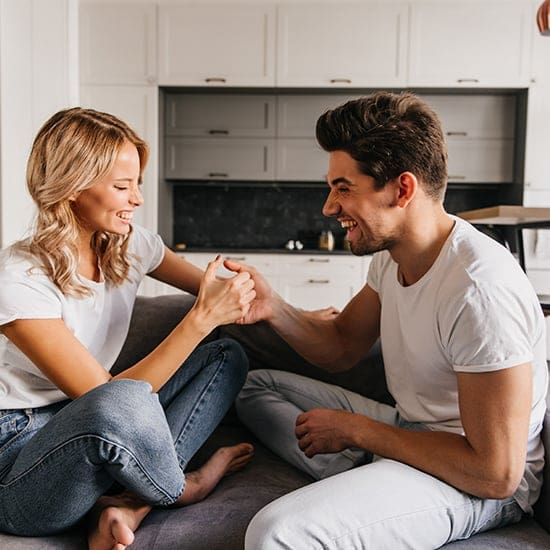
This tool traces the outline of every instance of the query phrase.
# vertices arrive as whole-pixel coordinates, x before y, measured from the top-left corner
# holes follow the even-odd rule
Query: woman
[[[246,314],[255,295],[253,282],[245,272],[227,280],[216,278],[219,256],[203,273],[167,249],[159,237],[131,224],[133,212],[143,201],[139,186],[148,155],[147,146],[127,125],[109,114],[74,107],[57,113],[46,122],[35,139],[28,164],[27,185],[38,209],[33,235],[0,253],[0,330],[7,339],[0,375],[0,530],[19,535],[41,535],[59,532],[75,525],[90,513],[89,548],[121,550],[133,542],[135,530],[152,506],[184,505],[204,498],[225,474],[243,467],[252,456],[253,447],[245,443],[220,449],[197,471],[183,473],[189,461],[222,418],[244,382],[248,364],[241,347],[230,338],[196,347],[218,325],[237,322]],[[169,336],[147,356],[121,374],[112,376],[108,373],[124,342],[138,286],[146,274],[198,295],[195,304]]]

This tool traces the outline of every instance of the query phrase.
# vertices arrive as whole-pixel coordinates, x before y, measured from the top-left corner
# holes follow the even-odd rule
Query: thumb
[[[244,266],[238,262],[234,261],[235,260],[226,259],[223,263],[224,267],[229,270],[236,273],[240,273],[244,268]]]
[[[215,279],[216,273],[222,262],[221,255],[217,255],[213,261],[209,262],[203,276],[204,281],[209,281]]]

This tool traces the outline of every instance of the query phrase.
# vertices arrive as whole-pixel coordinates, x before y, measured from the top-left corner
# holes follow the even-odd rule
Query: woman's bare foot
[[[224,476],[242,469],[252,458],[254,451],[254,447],[248,443],[243,443],[228,447],[222,447],[215,452],[205,464],[196,470],[185,474],[186,478],[186,485],[183,493],[178,499],[177,504],[182,505],[194,503],[204,499],[216,486],[221,479]]]
[[[130,493],[122,493],[121,495],[100,497],[91,515],[92,526],[88,538],[88,550],[123,550],[134,541],[134,532],[147,514],[151,510],[151,506],[145,504],[136,496]]]
[[[152,507],[145,504],[136,496],[130,493],[122,493],[121,495],[101,497],[92,511],[91,518],[92,527],[88,537],[89,550],[123,550],[133,542],[135,531]],[[225,475],[239,470],[245,466],[253,456],[254,448],[248,442],[218,449],[206,463],[196,471],[186,473],[186,482],[184,491],[175,504],[179,505],[190,504],[204,499]]]

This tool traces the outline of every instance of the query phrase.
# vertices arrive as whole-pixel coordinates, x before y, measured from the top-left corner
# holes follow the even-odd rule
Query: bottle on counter
[[[319,240],[319,250],[333,251],[335,245],[335,241],[334,236],[331,230],[326,230],[328,231],[323,230],[320,235]]]

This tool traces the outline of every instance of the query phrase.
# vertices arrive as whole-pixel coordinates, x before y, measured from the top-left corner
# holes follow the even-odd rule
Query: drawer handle
[[[311,258],[307,261],[311,262],[320,263],[329,263],[330,261],[330,259],[321,259]]]
[[[462,175],[449,175],[448,177],[449,181],[451,179],[465,180],[466,178],[466,176]]]
[[[463,131],[450,131],[445,134],[448,136],[466,136],[468,135],[467,132]]]
[[[330,79],[330,83],[342,83],[351,84],[352,82],[352,80],[351,79],[343,78],[333,78],[335,79]]]
[[[230,131],[226,130],[216,129],[212,129],[207,132],[211,135],[228,135]]]
[[[456,80],[458,81],[456,82],[463,83],[479,83],[479,79],[473,78],[460,78]]]
[[[205,82],[210,83],[216,83],[214,82],[222,83],[226,83],[226,78],[220,77],[207,77],[206,79],[205,77]]]
[[[222,173],[210,172],[209,175],[209,177],[222,177],[226,178],[229,177],[228,173]]]
[[[309,279],[308,282],[310,284],[329,284],[330,282],[330,280],[326,279],[319,280],[313,279]]]
[[[246,257],[237,257],[227,256],[226,259],[229,260],[239,262],[246,261]]]

